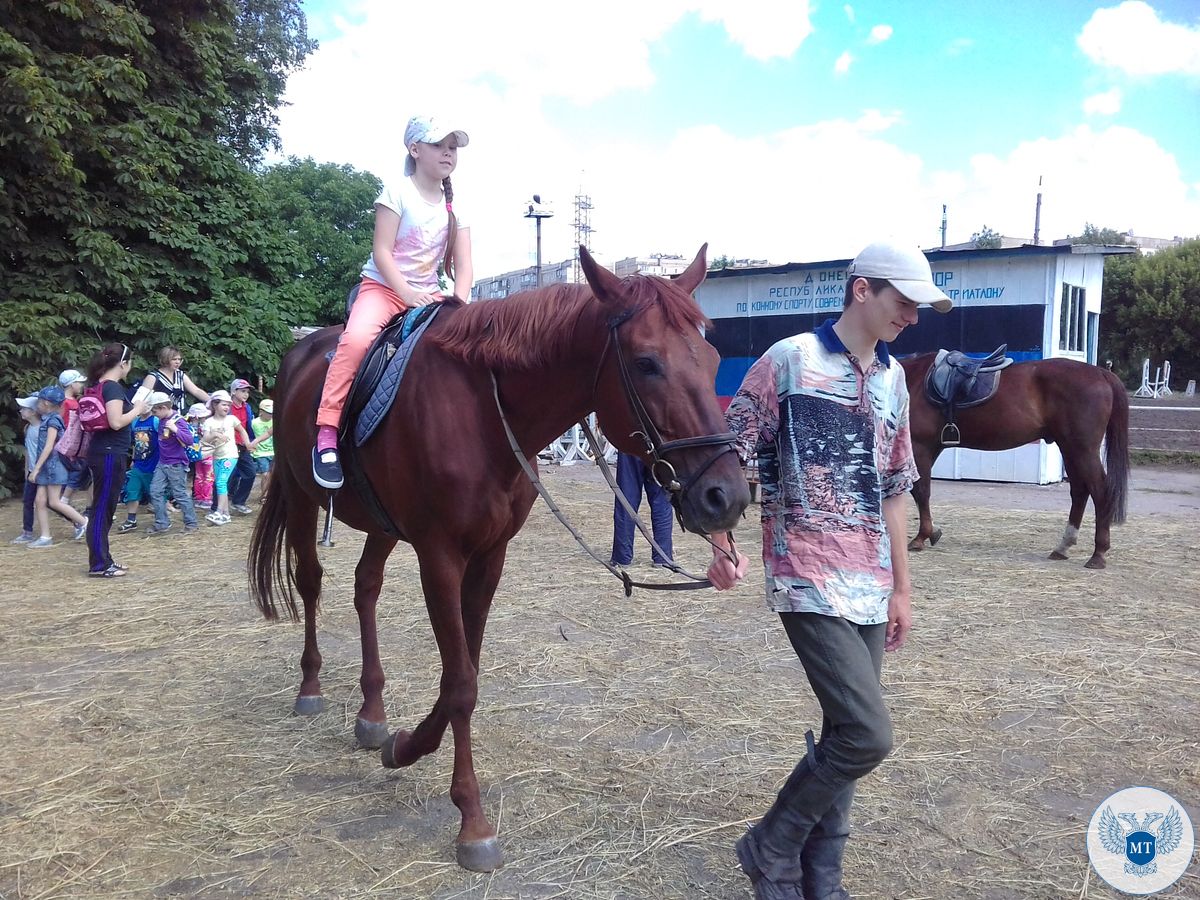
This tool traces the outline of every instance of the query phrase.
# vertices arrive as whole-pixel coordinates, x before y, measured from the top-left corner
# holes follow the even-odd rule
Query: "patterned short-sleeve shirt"
[[[751,367],[726,413],[730,428],[737,436],[742,459],[758,453],[767,603],[776,612],[811,612],[842,617],[860,625],[887,622],[887,605],[892,592],[891,545],[882,509],[883,500],[908,491],[918,476],[912,454],[908,394],[902,367],[891,360],[885,344],[878,344],[876,357],[864,372],[847,351],[827,319],[817,330],[779,341]]]

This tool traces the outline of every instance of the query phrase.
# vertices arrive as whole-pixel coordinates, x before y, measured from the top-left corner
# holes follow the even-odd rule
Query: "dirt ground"
[[[327,712],[310,720],[289,714],[298,681],[299,627],[263,624],[246,599],[243,566],[250,520],[188,536],[113,536],[115,553],[132,574],[109,582],[82,578],[84,547],[68,543],[43,551],[0,545],[0,735],[0,898],[171,897],[621,898],[748,898],[731,849],[746,822],[762,814],[803,748],[803,731],[818,724],[818,711],[777,619],[763,608],[759,576],[730,593],[623,594],[539,504],[512,548],[489,627],[474,729],[478,777],[507,853],[507,866],[492,875],[467,874],[452,862],[458,815],[449,798],[449,746],[408,770],[384,771],[377,753],[355,750],[352,727],[359,699],[357,627],[350,592],[361,537],[340,527],[322,558],[328,570],[321,630]],[[1025,900],[1119,897],[1090,871],[1083,835],[1096,804],[1118,789],[1143,783],[1166,790],[1200,821],[1200,617],[1198,613],[1200,472],[1137,468],[1127,525],[1115,530],[1107,571],[1084,570],[1091,516],[1071,562],[1050,562],[1068,507],[1066,488],[937,482],[933,502],[944,540],[913,558],[916,627],[908,646],[885,663],[884,685],[897,736],[893,756],[860,786],[847,869],[847,885],[858,898]],[[437,655],[423,610],[413,556],[403,545],[389,562],[379,628],[393,727],[410,727],[430,709],[438,678]],[[547,468],[544,478],[563,508],[603,553],[611,537],[611,502],[593,468]],[[702,570],[707,549],[691,536],[677,537],[677,557]],[[1200,868],[1191,873],[1159,897],[1200,897]],[[759,543],[753,507],[739,540],[754,559]],[[15,535],[19,505],[0,506],[0,521]],[[654,578],[643,547],[638,574]]]

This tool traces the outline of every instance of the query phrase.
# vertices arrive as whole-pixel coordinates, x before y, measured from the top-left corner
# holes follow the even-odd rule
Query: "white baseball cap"
[[[35,409],[39,398],[36,394],[21,398],[17,398],[16,401],[19,407],[27,409]]]
[[[415,161],[411,154],[407,152],[413,143],[438,143],[446,137],[454,135],[460,148],[468,145],[469,139],[465,131],[441,127],[441,123],[433,117],[421,116],[414,116],[409,121],[405,130],[404,143],[406,154],[404,169],[405,175],[411,176],[415,170]]]
[[[88,381],[86,377],[80,371],[73,369],[68,369],[61,372],[58,379],[60,385],[64,388],[76,383]]]
[[[227,402],[232,402],[232,398],[230,393],[224,390],[217,390],[210,393],[209,406],[218,401]]]
[[[847,268],[847,277],[866,277],[886,280],[907,299],[919,304],[931,305],[937,312],[946,313],[953,309],[953,302],[943,291],[934,284],[931,267],[926,257],[918,248],[886,241],[878,241],[868,245],[857,255]]]
[[[171,398],[167,393],[159,391],[155,391],[150,393],[146,399],[147,405],[151,408],[162,405],[171,405]]]

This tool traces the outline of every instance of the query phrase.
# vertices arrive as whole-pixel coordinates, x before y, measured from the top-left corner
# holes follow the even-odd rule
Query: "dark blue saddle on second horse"
[[[1007,345],[1003,344],[985,358],[973,358],[959,351],[939,350],[924,382],[925,394],[930,403],[941,410],[946,421],[941,434],[942,446],[954,447],[961,443],[961,434],[954,420],[956,409],[978,406],[990,400],[998,390],[1001,371],[1015,361],[1006,356]]]

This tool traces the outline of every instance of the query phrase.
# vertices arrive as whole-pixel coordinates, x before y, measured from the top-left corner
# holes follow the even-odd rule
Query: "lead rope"
[[[578,423],[591,445],[596,462],[615,496],[632,519],[642,534],[660,558],[672,560],[669,564],[664,564],[665,568],[689,578],[704,581],[711,585],[710,581],[688,572],[674,562],[671,554],[667,554],[656,542],[651,532],[640,518],[616,483],[610,467],[602,452],[599,442],[585,418]],[[737,559],[734,550],[734,538],[732,532],[726,532],[730,545],[730,549],[717,547],[707,533],[699,535],[715,549],[719,551],[729,559],[736,569]],[[694,481],[696,475],[688,481]],[[709,464],[717,458],[713,457]]]
[[[633,588],[640,587],[649,590],[693,590],[713,587],[709,579],[697,579],[691,582],[661,583],[633,581],[629,575],[598,555],[567,519],[552,499],[521,449],[512,431],[500,401],[497,382],[494,372],[489,372],[492,383],[493,395],[510,448],[531,483],[548,507],[560,522],[572,535],[585,552],[622,582],[626,597],[632,596]],[[648,533],[644,525],[634,513],[634,518],[644,534]],[[629,504],[618,490],[616,495],[625,502],[626,510]],[[675,567],[675,571],[683,571]]]

